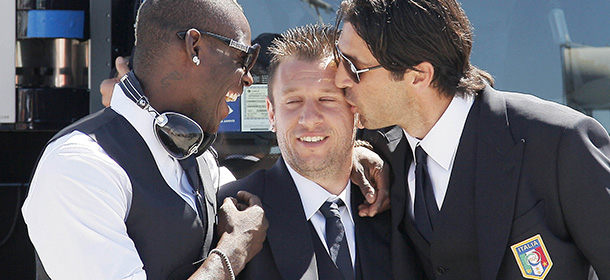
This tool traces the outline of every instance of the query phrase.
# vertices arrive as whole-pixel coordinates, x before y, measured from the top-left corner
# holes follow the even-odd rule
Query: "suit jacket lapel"
[[[363,252],[361,246],[365,246],[364,242],[371,242],[375,241],[374,237],[370,237],[370,232],[365,227],[368,225],[363,225],[364,220],[358,215],[358,206],[365,200],[360,190],[359,186],[352,183],[351,192],[351,208],[352,217],[354,221],[355,229],[356,248],[356,252],[355,273],[356,279],[362,279],[362,275],[365,275],[364,271],[370,270],[371,268],[367,266],[367,263],[362,263],[363,256],[359,253]]]
[[[407,167],[412,160],[412,156],[402,129],[398,126],[395,126],[384,135],[388,142],[387,147],[391,156],[389,157],[393,175],[393,179],[391,183],[392,213],[392,224],[396,226],[400,225],[404,220],[405,210],[408,204],[409,196],[406,185],[407,184],[406,175]]]
[[[514,139],[510,129],[510,121],[507,115],[506,103],[503,95],[488,86],[480,95],[475,102],[480,102],[480,110],[477,146],[475,184],[475,205],[477,229],[478,250],[482,279],[496,279],[503,258],[507,248],[513,217],[522,157],[525,140],[521,139]]]
[[[412,242],[407,238],[409,228],[413,227],[409,216],[405,216],[407,207],[410,203],[409,193],[407,191],[407,167],[412,161],[412,153],[402,129],[398,126],[383,129],[384,133],[380,133],[381,137],[373,138],[371,143],[377,148],[386,161],[389,161],[392,169],[391,182],[391,202],[392,206],[391,213],[391,251],[392,274],[397,278],[403,277],[411,279],[420,279],[422,272]]]
[[[302,279],[318,279],[317,267],[313,244],[308,223],[303,210],[301,200],[293,180],[288,171],[283,160],[280,158],[272,168],[267,171],[265,176],[266,186],[262,199],[270,226],[267,232],[267,238],[278,269],[284,279],[291,279],[295,275],[302,275]]]

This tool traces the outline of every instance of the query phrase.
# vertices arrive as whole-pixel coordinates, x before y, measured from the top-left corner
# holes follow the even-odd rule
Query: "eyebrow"
[[[337,46],[343,55],[349,59],[352,63],[356,64],[356,63],[360,65],[365,65],[368,64],[355,57],[344,52],[344,50],[338,47],[338,44]]]
[[[347,57],[348,59],[354,63],[364,64],[363,63],[363,62],[359,60],[359,59],[352,56],[353,55],[346,54],[346,53],[342,51],[343,55]]]

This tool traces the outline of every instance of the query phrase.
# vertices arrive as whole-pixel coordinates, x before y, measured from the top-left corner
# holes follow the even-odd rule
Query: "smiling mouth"
[[[311,143],[316,143],[321,141],[325,139],[327,137],[319,136],[306,136],[308,137],[303,137],[297,138],[301,141]]]
[[[239,93],[230,91],[226,93],[225,100],[227,102],[233,102],[237,100],[241,94],[242,93]]]

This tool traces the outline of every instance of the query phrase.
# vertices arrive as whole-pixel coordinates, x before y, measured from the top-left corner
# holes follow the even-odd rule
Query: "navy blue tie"
[[[416,168],[415,171],[415,183],[416,185],[415,192],[414,211],[415,225],[424,238],[429,242],[432,240],[433,231],[434,227],[434,223],[439,214],[439,210],[437,206],[432,185],[429,174],[427,164],[427,153],[422,149],[420,145],[417,145],[415,151]]]
[[[207,220],[207,211],[205,207],[205,202],[203,197],[204,193],[203,185],[201,179],[199,175],[198,165],[194,155],[192,155],[185,159],[179,161],[181,165],[187,176],[189,182],[193,189],[193,193],[195,194],[196,198],[196,205],[202,224],[206,225],[205,224]]]
[[[320,208],[320,212],[326,217],[326,241],[330,256],[333,261],[346,280],[354,279],[354,273],[344,228],[340,218],[339,207],[344,205],[340,199],[338,203],[326,201]]]

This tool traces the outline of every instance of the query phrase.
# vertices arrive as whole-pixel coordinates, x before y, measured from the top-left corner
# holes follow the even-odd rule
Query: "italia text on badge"
[[[539,234],[511,246],[511,249],[515,257],[517,264],[519,267],[524,278],[529,279],[545,279],[553,264],[546,248],[543,242],[542,238]]]

